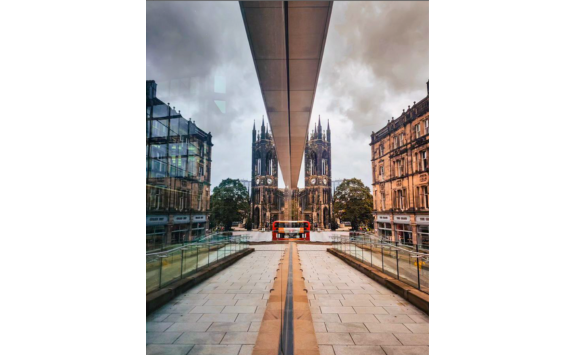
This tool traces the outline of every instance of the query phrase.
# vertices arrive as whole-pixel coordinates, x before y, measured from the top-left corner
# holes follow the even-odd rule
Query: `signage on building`
[[[400,179],[396,181],[396,186],[402,186],[402,179]]]
[[[394,216],[394,223],[399,224],[409,224],[410,222],[410,216],[404,215],[398,215]]]
[[[420,174],[419,177],[420,182],[427,182],[428,180],[428,174],[426,173],[422,174]]]
[[[146,225],[163,225],[168,224],[168,216],[146,216]]]
[[[421,225],[429,225],[429,216],[416,216],[416,224]]]
[[[206,222],[206,216],[204,215],[195,215],[192,217],[193,221],[194,222]]]
[[[190,216],[184,215],[186,216],[180,215],[175,215],[173,219],[173,223],[176,224],[189,223],[190,221]]]
[[[377,222],[391,222],[391,218],[390,215],[377,215]]]

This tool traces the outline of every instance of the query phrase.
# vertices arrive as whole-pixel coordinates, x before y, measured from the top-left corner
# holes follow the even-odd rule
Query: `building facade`
[[[252,132],[252,153],[251,196],[251,206],[252,224],[254,229],[270,229],[273,222],[279,219],[283,209],[284,203],[283,191],[278,188],[278,164],[275,146],[271,133],[265,125],[262,116],[262,123],[260,131],[256,131],[255,121]]]
[[[278,188],[278,165],[275,145],[272,137],[262,118],[262,125],[259,131],[256,131],[255,122],[252,131],[252,169],[251,192],[250,196],[252,221],[254,229],[270,229],[273,222],[277,220],[308,220],[314,228],[326,229],[330,227],[332,212],[331,149],[331,132],[328,121],[327,130],[323,132],[320,119],[312,134],[306,139],[305,155],[305,187],[301,189]]]
[[[192,122],[182,117],[180,113],[156,97],[157,84],[152,79],[146,82],[146,195],[146,244],[148,250],[156,249],[165,245],[186,242],[205,234],[208,222],[210,191],[212,136],[199,128]]]
[[[321,117],[319,117],[317,125],[311,135],[306,139],[305,154],[305,188],[300,191],[298,200],[301,213],[303,219],[309,221],[313,228],[326,229],[330,228],[332,212],[332,187],[331,172],[332,168],[331,151],[331,132],[328,120],[327,130],[323,131],[321,123]]]
[[[377,132],[372,132],[370,145],[371,150],[373,198],[375,225],[380,236],[387,240],[396,241],[406,244],[416,244],[423,247],[429,247],[429,81],[427,87],[427,96],[403,112],[400,117],[389,120],[386,126]]]

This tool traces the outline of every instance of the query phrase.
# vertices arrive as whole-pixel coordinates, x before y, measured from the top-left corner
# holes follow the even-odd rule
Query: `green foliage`
[[[336,231],[338,227],[337,224],[335,216],[332,216],[330,221],[331,229],[332,231]]]
[[[342,221],[347,221],[351,222],[352,230],[357,230],[362,225],[373,225],[373,198],[368,187],[364,185],[362,181],[356,178],[344,179],[335,191],[334,198],[334,214]]]
[[[252,229],[252,225],[253,223],[251,217],[248,216],[245,227],[247,231],[251,231]]]
[[[212,220],[219,226],[223,226],[226,231],[231,230],[232,222],[237,221],[242,221],[249,213],[249,198],[248,191],[244,185],[237,179],[231,179],[229,178],[224,180],[215,188],[211,197],[210,206]]]

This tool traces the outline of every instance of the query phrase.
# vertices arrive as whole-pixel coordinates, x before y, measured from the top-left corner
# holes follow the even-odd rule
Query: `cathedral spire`
[[[265,130],[264,115],[262,115],[262,119],[261,134],[261,139],[265,139]]]
[[[322,130],[321,121],[321,117],[319,114],[318,123],[318,137],[321,141],[322,137]]]
[[[256,140],[256,134],[255,119],[254,120],[254,121],[252,133],[252,141],[255,142]]]
[[[331,142],[331,132],[329,123],[329,119],[328,118],[328,123],[326,135],[328,136],[326,137],[328,142]]]

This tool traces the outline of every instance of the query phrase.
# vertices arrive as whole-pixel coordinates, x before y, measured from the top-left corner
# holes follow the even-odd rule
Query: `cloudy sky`
[[[426,83],[429,78],[429,3],[420,1],[408,2],[338,2],[334,3],[312,116],[311,128],[321,114],[323,124],[329,118],[332,131],[332,179],[357,177],[371,188],[370,133],[382,128],[392,116],[397,118],[403,110],[426,95]],[[250,179],[251,132],[254,121],[259,129],[265,110],[238,2],[159,2],[147,2],[147,28],[146,79],[158,82],[158,97],[173,106],[202,129],[212,133],[214,146],[212,157],[212,185],[217,186],[225,177]],[[298,186],[303,187],[303,168]]]

